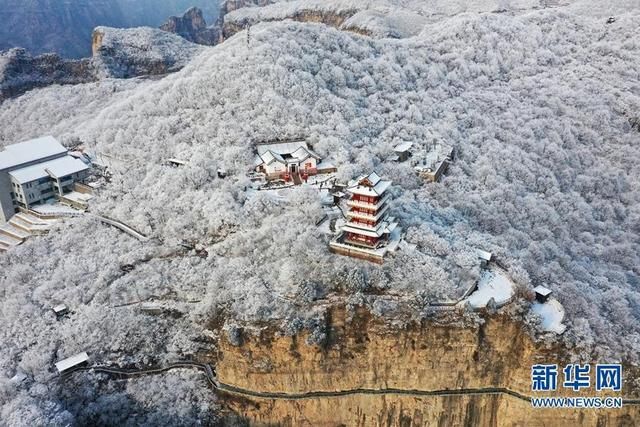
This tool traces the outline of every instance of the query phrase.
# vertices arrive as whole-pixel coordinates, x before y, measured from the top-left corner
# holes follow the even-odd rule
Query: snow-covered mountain
[[[0,53],[0,102],[7,98],[14,97],[34,88],[58,84],[74,84],[91,82],[107,78],[125,78],[161,75],[177,71],[183,67],[202,50],[199,46],[186,40],[181,36],[157,29],[146,27],[123,29],[99,27],[94,30],[92,46],[93,57],[76,60],[64,59],[55,54],[31,55],[23,49],[14,48]]]
[[[544,2],[500,2],[500,8],[429,11],[429,2],[399,2],[370,10],[386,25],[391,21],[403,34],[390,34],[373,19],[364,19],[375,38],[317,23],[275,19],[274,6],[233,12],[252,19],[250,34],[244,29],[216,47],[202,47],[182,70],[158,80],[113,80],[35,90],[0,105],[0,139],[2,146],[48,133],[118,159],[112,179],[92,204],[92,210],[125,221],[152,238],[144,244],[86,217],[70,220],[46,237],[34,239],[0,257],[0,325],[0,385],[21,369],[31,378],[22,387],[3,386],[0,398],[2,419],[10,425],[67,424],[114,424],[193,424],[204,417],[216,418],[217,408],[204,385],[189,375],[106,386],[97,374],[74,378],[73,388],[52,380],[51,362],[84,350],[103,364],[157,364],[191,356],[215,347],[210,338],[221,332],[213,319],[225,318],[229,330],[245,323],[270,322],[288,330],[320,328],[318,300],[337,295],[352,305],[365,305],[378,315],[394,311],[394,306],[375,297],[389,293],[414,301],[413,319],[425,319],[429,301],[455,298],[478,279],[476,248],[497,253],[524,294],[536,284],[551,286],[566,310],[567,329],[561,339],[580,357],[637,360],[640,337],[640,227],[640,159],[638,123],[640,108],[640,6],[630,1],[594,11],[595,0],[579,0],[566,6]],[[285,198],[250,190],[246,173],[253,163],[253,142],[304,135],[320,155],[334,159],[344,180],[374,170],[394,181],[392,210],[406,231],[406,246],[381,267],[329,254],[326,237],[315,227],[321,208],[315,193],[302,189]],[[409,165],[388,161],[396,144],[407,141],[426,147],[434,138],[455,146],[458,157],[441,184],[425,185]],[[172,317],[149,317],[125,304],[156,297],[172,307]],[[55,300],[74,308],[70,321],[56,322],[48,309]],[[533,331],[540,320],[523,301],[517,313]],[[202,258],[180,246],[184,241],[206,246],[209,257]],[[189,162],[187,167],[169,168],[164,160],[173,156]],[[303,1],[293,14],[320,3]],[[229,171],[226,180],[216,176],[219,166]],[[480,321],[472,312],[463,321]],[[350,10],[354,2],[342,2],[343,10]]]
[[[0,19],[3,24],[0,28],[0,51],[17,47],[26,48],[31,54],[56,53],[64,57],[77,58],[90,56],[91,35],[94,28],[99,26],[124,27],[149,26],[156,27],[162,24],[169,16],[179,14],[193,6],[201,7],[208,21],[216,20],[219,7],[219,0],[69,0],[65,1],[53,0],[0,0]]]

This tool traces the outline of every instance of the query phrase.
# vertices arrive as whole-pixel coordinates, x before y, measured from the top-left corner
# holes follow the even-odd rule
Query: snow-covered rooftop
[[[487,251],[482,250],[478,250],[478,257],[483,260],[487,261],[491,261],[492,257],[492,253]]]
[[[84,171],[89,169],[87,165],[79,159],[70,156],[67,156],[48,161],[9,172],[10,176],[14,178],[18,183],[23,184],[47,177],[60,178],[76,173]]]
[[[403,142],[405,143],[398,144],[394,149],[395,152],[400,153],[406,152],[410,150],[413,146],[413,142]]]
[[[367,229],[356,226],[358,223],[348,223],[343,226],[343,231],[367,236],[372,237],[378,238],[387,232],[388,223],[384,222],[379,224],[377,228],[371,228]]]
[[[259,155],[265,154],[268,150],[282,155],[290,154],[302,147],[307,148],[309,147],[305,141],[301,140],[301,141],[286,142],[269,144],[261,144],[257,145],[257,150]]]
[[[535,293],[536,293],[543,296],[549,296],[552,292],[551,290],[543,286],[539,285],[540,286],[537,286],[533,289]]]
[[[58,155],[62,155],[67,153],[67,149],[63,146],[52,136],[47,136],[7,146],[4,150],[0,152],[0,170],[8,169],[17,167],[23,164]]]
[[[67,311],[68,311],[68,307],[66,305],[62,304],[53,307],[53,311],[57,314],[61,314]]]
[[[55,365],[59,373],[62,373],[70,369],[88,361],[89,359],[87,352],[83,352],[68,358],[56,363]]]
[[[89,169],[87,165],[79,159],[74,158],[70,156],[67,156],[62,158],[50,161],[46,163],[46,169],[52,177],[57,178],[61,178],[72,174],[81,172],[85,171]]]
[[[372,187],[361,185],[359,184],[353,187],[349,188],[349,192],[355,194],[373,197],[379,197],[391,186],[392,182],[390,181],[384,181],[380,180],[376,185]]]
[[[443,162],[451,158],[453,154],[453,147],[440,143],[436,143],[428,152],[420,154],[416,157],[415,164],[417,170],[428,168],[434,170],[438,169]]]
[[[275,161],[284,164],[286,164],[286,162],[281,155],[276,152],[274,152],[270,150],[269,150],[258,156],[258,161],[262,160],[262,163],[267,164],[267,165],[273,163]]]
[[[307,146],[309,145],[304,141],[294,141],[292,142],[288,142],[268,144],[258,144],[257,149],[256,166],[263,164],[269,164],[275,161],[283,164],[287,164],[287,159],[291,158],[296,162],[302,161],[310,157],[320,160],[322,158]]]

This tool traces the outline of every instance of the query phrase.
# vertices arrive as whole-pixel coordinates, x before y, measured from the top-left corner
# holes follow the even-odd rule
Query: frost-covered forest
[[[317,325],[316,301],[336,293],[353,303],[375,303],[374,294],[394,293],[416,299],[416,317],[430,301],[458,297],[479,275],[475,249],[492,251],[509,267],[515,281],[525,290],[542,283],[552,289],[567,311],[566,343],[603,360],[635,359],[640,342],[640,148],[640,35],[640,5],[630,1],[594,14],[591,1],[578,1],[566,7],[487,13],[462,13],[428,21],[414,36],[398,40],[370,38],[312,23],[286,22],[260,23],[252,27],[248,45],[245,31],[198,56],[181,71],[159,80],[102,81],[98,83],[36,90],[0,105],[0,139],[3,145],[50,133],[67,143],[82,141],[92,150],[114,159],[112,181],[92,203],[91,210],[125,221],[153,238],[144,244],[86,217],[67,221],[46,237],[34,239],[0,257],[0,341],[0,418],[16,425],[92,423],[105,411],[137,413],[139,423],[174,425],[217,413],[202,378],[187,372],[116,385],[85,376],[73,377],[74,392],[55,380],[51,362],[85,350],[95,362],[122,366],[166,363],[210,349],[219,316],[234,320],[228,324],[273,320],[288,330]],[[318,153],[333,160],[344,180],[372,170],[395,181],[393,213],[406,231],[406,245],[381,267],[328,253],[327,239],[314,225],[322,214],[316,192],[295,190],[287,202],[248,189],[246,172],[253,162],[253,141],[305,135]],[[387,161],[398,142],[411,141],[426,147],[436,138],[456,147],[457,157],[441,184],[424,184],[409,165]],[[171,316],[149,316],[125,304],[155,298],[171,309]],[[165,406],[150,394],[158,387],[169,402],[173,393],[194,395],[194,403],[182,398]],[[50,307],[63,301],[74,313],[58,323]],[[179,245],[185,241],[205,246],[210,254],[205,259]],[[33,379],[18,388],[8,380],[20,369]],[[184,168],[170,168],[163,161],[172,156],[191,162]],[[227,179],[216,177],[219,166],[230,172]],[[112,399],[97,392],[112,387]],[[168,405],[176,412],[162,416]]]

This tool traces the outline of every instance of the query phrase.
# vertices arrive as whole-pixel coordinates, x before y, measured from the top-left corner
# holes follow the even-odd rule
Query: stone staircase
[[[55,220],[51,220],[41,219],[28,213],[21,212],[15,215],[6,223],[0,226],[0,252],[5,252],[11,248],[20,245],[28,238],[35,235],[42,235],[47,233]]]
[[[0,252],[4,252],[13,247],[22,244],[28,236],[8,223],[0,226]]]
[[[42,219],[27,213],[19,213],[10,218],[9,224],[13,225],[14,227],[26,232],[31,235],[42,235],[48,233],[50,226],[57,221],[53,220]]]

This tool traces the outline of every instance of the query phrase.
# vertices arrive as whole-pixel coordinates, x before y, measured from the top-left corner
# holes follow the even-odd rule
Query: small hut
[[[412,155],[411,150],[413,146],[413,142],[405,142],[395,146],[394,151],[395,155],[394,160],[398,162],[403,162],[409,159]]]
[[[543,286],[539,285],[533,289],[535,293],[536,301],[540,303],[544,303],[547,302],[552,293],[553,292],[549,289]]]
[[[60,318],[64,316],[69,313],[69,310],[67,306],[63,304],[61,304],[54,307],[53,306],[53,310],[57,317]]]
[[[69,372],[74,369],[83,366],[87,365],[89,358],[86,352],[83,352],[78,354],[58,362],[55,365],[59,373],[62,374]]]

